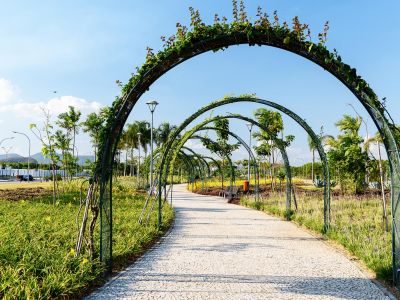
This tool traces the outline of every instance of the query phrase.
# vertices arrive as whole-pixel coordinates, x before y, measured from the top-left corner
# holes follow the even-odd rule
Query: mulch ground
[[[323,196],[323,189],[307,189],[304,184],[300,185],[294,184],[294,189],[295,193],[299,195],[310,196],[318,196],[316,195]],[[221,191],[221,187],[206,187],[208,188],[194,190],[193,192],[204,195],[218,196],[220,191]],[[263,197],[268,197],[272,193],[271,185],[266,185],[260,183],[259,192]],[[371,189],[363,194],[356,196],[361,199],[365,197],[380,196],[381,191],[377,189]],[[340,190],[336,189],[331,189],[331,194],[333,197],[337,196],[341,196],[345,195]],[[280,185],[278,184],[275,189],[275,191],[281,192],[285,193],[285,184]],[[230,201],[230,203],[234,203],[239,202],[239,198],[235,198]],[[250,194],[254,193],[253,187],[250,188]],[[241,191],[243,190],[241,186],[238,186]],[[385,192],[389,193],[389,190]],[[227,187],[225,185],[225,190]]]
[[[27,188],[5,189],[0,189],[0,200],[14,201],[29,200],[40,197],[47,196],[51,195],[51,190],[43,188],[44,187],[37,187],[35,188]]]

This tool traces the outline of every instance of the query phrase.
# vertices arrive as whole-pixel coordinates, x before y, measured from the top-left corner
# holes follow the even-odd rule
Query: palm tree
[[[308,145],[310,150],[312,154],[312,158],[311,173],[311,180],[314,181],[314,171],[315,155],[316,145],[313,139],[308,135],[307,139],[308,141]]]
[[[79,121],[81,116],[81,112],[80,111],[75,109],[73,106],[69,106],[69,110],[67,112],[59,114],[58,117],[58,121],[56,122],[59,126],[67,131],[67,135],[68,139],[72,134],[72,157],[75,158],[75,150],[76,136],[79,132]]]
[[[69,146],[71,141],[70,138],[68,138],[67,134],[63,133],[60,129],[55,132],[55,146],[59,149],[61,150],[62,158],[62,164],[64,169],[64,173],[63,175],[65,181],[65,174],[68,168],[68,154]]]
[[[175,125],[171,125],[171,124],[167,122],[162,122],[156,130],[155,133],[155,141],[157,146],[160,146],[166,142],[170,133],[177,128]]]
[[[138,127],[138,131],[137,132],[141,134],[140,141],[140,145],[137,147],[142,147],[142,148],[144,152],[144,161],[146,161],[149,147],[151,140],[151,129],[150,124],[146,121],[135,121],[134,124]],[[148,180],[148,176],[146,176],[146,180]]]
[[[88,114],[88,115],[85,121],[81,123],[84,132],[89,134],[92,143],[94,148],[94,159],[96,162],[97,158],[97,153],[100,140],[100,134],[101,130],[103,127],[106,120],[107,110],[108,109],[102,109],[99,113],[95,113],[95,112]]]
[[[134,154],[134,149],[137,149],[141,146],[138,144],[138,140],[137,136],[139,132],[139,127],[137,123],[138,122],[134,122],[136,123],[128,124],[124,135],[124,140],[125,148],[127,152],[130,151],[131,167],[131,176],[133,176],[133,172],[134,166],[133,167],[134,161],[134,157],[133,152]],[[126,157],[127,159],[127,154]]]

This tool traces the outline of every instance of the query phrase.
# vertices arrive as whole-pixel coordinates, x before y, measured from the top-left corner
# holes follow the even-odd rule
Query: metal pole
[[[250,183],[250,176],[251,178],[250,169],[250,155],[249,153],[249,157],[248,172],[248,180]],[[251,141],[252,141],[251,137],[252,127],[250,127],[250,131],[248,132],[250,132],[249,143],[249,147],[251,150]]]
[[[251,150],[251,136],[252,128],[253,124],[251,123],[247,123],[246,126],[248,127],[249,133],[249,146]],[[248,174],[247,178],[250,184],[250,174],[251,176],[250,171],[250,154],[249,152],[248,161]]]
[[[153,115],[154,111],[152,111],[151,114],[151,152],[150,169],[150,185],[151,191],[150,191],[152,194],[153,184]],[[161,183],[162,182],[158,183],[161,184]]]
[[[141,156],[140,149],[141,142],[140,137],[141,137],[141,133],[140,132],[136,135],[138,135],[138,163],[137,180],[137,186],[140,187],[140,160]]]
[[[77,153],[76,158],[77,158],[76,165],[76,172],[75,176],[77,176],[78,172],[79,164],[79,156],[78,149],[76,145],[74,145],[75,151],[76,149],[76,155]]]

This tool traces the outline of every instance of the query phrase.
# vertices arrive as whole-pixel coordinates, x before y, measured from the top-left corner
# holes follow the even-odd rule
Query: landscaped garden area
[[[4,155],[0,157],[0,299],[19,299],[80,298],[89,294],[142,255],[172,226],[174,218],[174,201],[178,202],[176,213],[185,221],[177,226],[177,235],[163,246],[174,250],[178,255],[160,251],[177,263],[169,266],[156,254],[130,280],[129,288],[153,298],[153,292],[169,295],[163,283],[186,284],[197,282],[199,276],[206,283],[208,269],[203,267],[221,262],[230,255],[248,259],[260,249],[269,249],[271,256],[263,258],[276,268],[276,274],[250,273],[238,276],[241,270],[227,269],[212,277],[211,283],[224,285],[229,276],[229,282],[239,285],[248,282],[253,284],[278,283],[279,292],[343,297],[331,290],[323,293],[331,285],[329,276],[313,273],[301,274],[301,268],[282,275],[279,269],[291,270],[286,258],[279,255],[296,251],[295,237],[279,236],[279,229],[275,228],[276,245],[270,247],[260,232],[252,236],[248,228],[271,219],[282,227],[298,229],[298,240],[305,248],[304,229],[353,256],[387,287],[400,288],[400,138],[397,105],[378,95],[356,69],[344,61],[358,61],[374,82],[381,82],[379,71],[393,65],[393,59],[373,68],[371,58],[361,54],[383,42],[364,40],[365,48],[350,49],[361,44],[356,30],[343,43],[343,54],[331,45],[331,22],[311,18],[311,23],[318,21],[322,25],[317,33],[297,15],[289,17],[256,6],[251,14],[243,1],[229,1],[229,17],[217,14],[202,17],[198,9],[190,7],[186,25],[174,21],[176,31],[167,37],[161,33],[160,45],[142,47],[142,61],[132,72],[122,69],[113,71],[110,66],[127,63],[125,41],[133,38],[150,40],[147,30],[155,31],[159,37],[157,14],[165,10],[151,7],[149,15],[121,18],[127,11],[120,11],[118,17],[98,20],[95,13],[86,21],[95,25],[89,37],[77,39],[81,42],[94,39],[92,44],[78,51],[68,45],[60,46],[63,60],[66,53],[91,53],[78,61],[75,73],[63,75],[88,84],[78,87],[63,86],[64,91],[90,91],[90,82],[96,96],[115,100],[99,102],[52,92],[53,99],[32,103],[22,100],[19,90],[10,81],[0,78],[0,111],[8,121],[0,120],[0,130],[7,129],[0,141]],[[356,290],[355,298],[362,294],[365,283],[370,289],[370,279],[348,265],[349,261],[344,255],[334,279]],[[123,81],[113,79],[118,89],[107,87],[95,76],[96,70],[107,70],[106,74],[131,74]],[[261,221],[248,216],[240,223],[230,223],[238,211],[264,216]],[[353,28],[348,25],[334,28],[332,41],[339,42],[338,31],[345,35]],[[303,267],[307,269],[324,256],[313,257],[307,250]],[[174,187],[176,183],[187,184],[190,195],[180,186],[174,195]],[[312,293],[296,281],[301,277],[300,282],[314,285]],[[217,212],[226,214],[223,221],[209,215]],[[385,71],[386,80],[375,90],[389,90]],[[236,46],[244,46],[254,52],[239,53]],[[223,196],[226,200],[198,196],[193,193],[211,196]],[[103,17],[114,9],[108,6],[99,15]],[[127,52],[137,54],[137,41]],[[328,5],[319,11],[330,12],[336,8]],[[112,25],[115,20],[122,22],[99,30],[103,23]],[[140,20],[128,26],[120,20]],[[96,63],[88,67],[84,62],[94,58]],[[188,199],[200,201],[191,208]],[[193,225],[197,223],[204,232],[197,232]],[[91,70],[83,79],[76,75]],[[27,158],[11,151],[20,152],[28,152]],[[23,138],[27,145],[13,144]],[[214,210],[209,205],[217,202],[220,207]],[[132,287],[146,281],[145,288]],[[123,35],[123,41],[108,50]],[[22,119],[23,128],[12,119]],[[175,297],[181,292],[179,286],[173,292]],[[222,291],[209,285],[210,292]],[[32,155],[31,146],[40,152]],[[316,243],[311,246],[324,253]],[[241,234],[234,234],[236,224]],[[159,290],[149,286],[161,284]],[[383,290],[371,288],[379,295]],[[9,71],[12,76],[20,67]],[[51,74],[59,67],[53,64]],[[297,228],[283,219],[298,224]],[[102,55],[95,52],[107,48]]]
[[[67,190],[59,195],[57,202],[53,204],[51,190],[38,183],[25,184],[3,187],[0,192],[0,297],[7,299],[46,299],[59,297],[74,298],[84,295],[93,287],[103,282],[104,267],[100,264],[98,258],[91,259],[86,252],[79,256],[75,256],[75,247],[78,231],[77,214],[80,203],[80,192],[81,180],[62,183],[59,188]],[[114,269],[119,270],[140,255],[162,235],[155,227],[156,215],[152,215],[149,225],[145,226],[138,224],[139,216],[145,200],[145,193],[135,190],[129,180],[119,179],[114,186],[114,245]],[[163,231],[169,227],[173,218],[173,212],[167,204],[163,209],[167,221]],[[96,234],[96,250],[99,254],[98,234],[98,228]],[[38,190],[42,191],[33,197],[30,190]],[[13,195],[17,190],[19,195],[17,200]]]

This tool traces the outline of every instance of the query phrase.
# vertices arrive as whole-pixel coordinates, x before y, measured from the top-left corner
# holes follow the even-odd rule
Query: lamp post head
[[[249,131],[251,132],[252,131],[253,123],[246,123],[246,125]]]
[[[156,107],[158,104],[158,102],[154,100],[146,103],[148,106],[152,114],[154,112]]]

